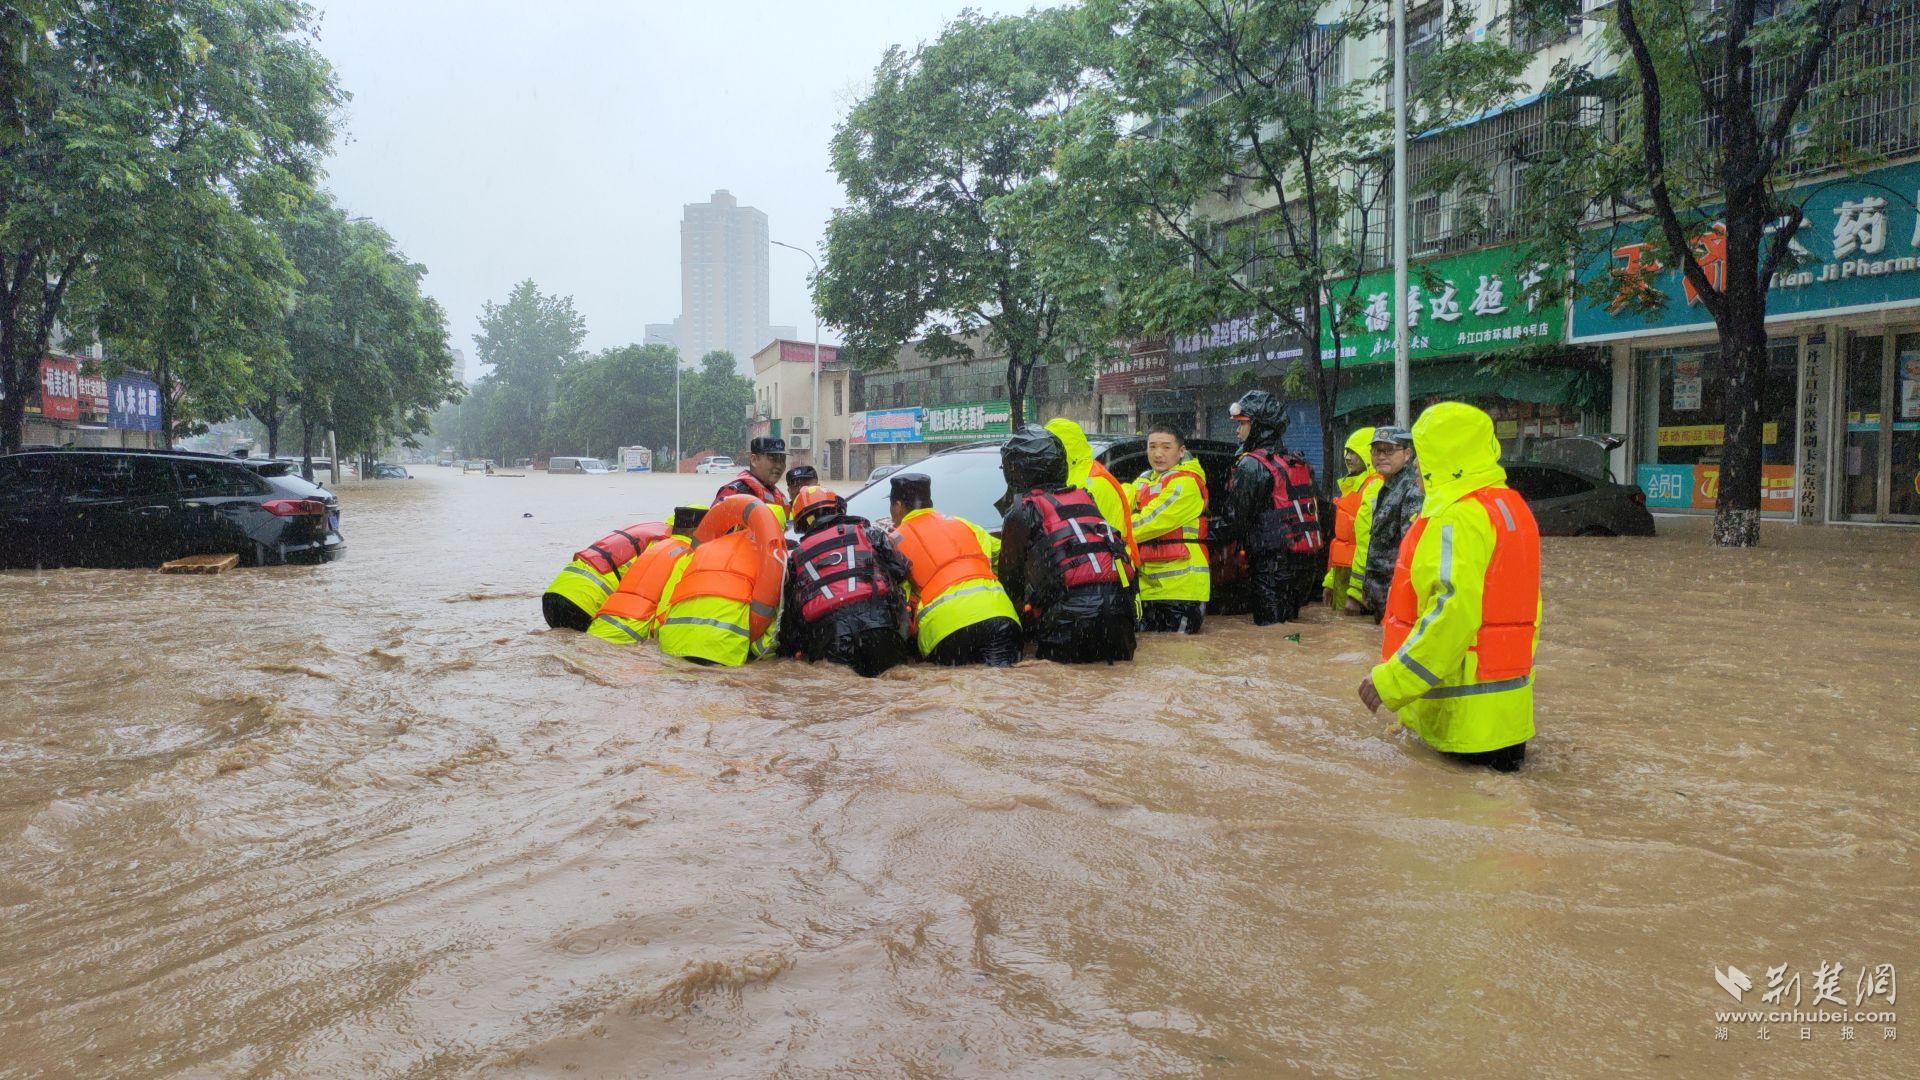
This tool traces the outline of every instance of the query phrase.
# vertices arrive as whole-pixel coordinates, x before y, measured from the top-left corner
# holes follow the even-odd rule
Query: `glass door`
[[[1848,335],[1843,405],[1845,432],[1840,473],[1842,515],[1851,520],[1878,520],[1880,515],[1879,480],[1882,472],[1881,431],[1885,339],[1879,335]]]
[[[1920,521],[1920,332],[1898,334],[1892,352],[1889,384],[1889,452],[1887,456],[1889,476],[1886,516],[1891,520]]]

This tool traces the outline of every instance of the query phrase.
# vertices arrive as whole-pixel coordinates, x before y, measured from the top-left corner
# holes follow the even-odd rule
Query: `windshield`
[[[933,507],[947,514],[961,517],[991,531],[999,531],[1002,516],[994,504],[1007,492],[998,452],[988,449],[953,451],[900,467],[893,475],[922,474],[932,479]],[[849,513],[883,523],[890,517],[889,495],[891,480],[891,475],[874,482],[848,499]]]

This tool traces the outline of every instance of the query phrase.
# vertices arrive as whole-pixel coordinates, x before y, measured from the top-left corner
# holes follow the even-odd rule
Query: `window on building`
[[[834,416],[843,416],[844,408],[844,379],[835,379],[833,383],[833,400]]]

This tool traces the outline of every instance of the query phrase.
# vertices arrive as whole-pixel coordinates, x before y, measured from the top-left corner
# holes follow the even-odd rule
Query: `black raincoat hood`
[[[1067,483],[1068,461],[1065,447],[1059,438],[1046,429],[1030,425],[1013,434],[1001,450],[1003,470],[1011,492],[1022,493],[1042,485]]]
[[[1252,422],[1243,449],[1279,449],[1288,423],[1285,405],[1268,390],[1255,389],[1246,392],[1233,406],[1235,417],[1244,416]]]

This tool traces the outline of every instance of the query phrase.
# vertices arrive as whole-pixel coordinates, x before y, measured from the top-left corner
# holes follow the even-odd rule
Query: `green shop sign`
[[[1795,264],[1772,275],[1766,295],[1768,321],[1837,315],[1920,305],[1920,166],[1909,163],[1803,188],[1802,221],[1790,244]],[[1677,265],[1664,265],[1646,238],[1653,228],[1650,222],[1636,222],[1604,236],[1611,241],[1584,261],[1579,275],[1587,293],[1604,282],[1599,299],[1582,298],[1575,307],[1572,340],[1594,342],[1713,329],[1712,317]],[[1725,223],[1711,222],[1690,238],[1703,271],[1716,288],[1723,286],[1726,269]],[[1767,229],[1771,233],[1790,219],[1784,218]]]
[[[1006,400],[990,402],[978,402],[924,407],[923,436],[925,442],[960,442],[1007,436],[1010,432],[1010,406]]]
[[[1557,270],[1547,262],[1527,262],[1518,249],[1508,247],[1483,250],[1414,265],[1408,274],[1409,357],[1416,359],[1493,352],[1562,341],[1565,319],[1564,302],[1557,296],[1542,298],[1542,287],[1553,284]],[[1391,363],[1394,357],[1393,272],[1389,270],[1364,276],[1350,295],[1347,282],[1332,287],[1333,305],[1323,305],[1322,340],[1330,343],[1335,306],[1342,318],[1341,364]],[[1331,346],[1323,348],[1323,362],[1333,361]]]

